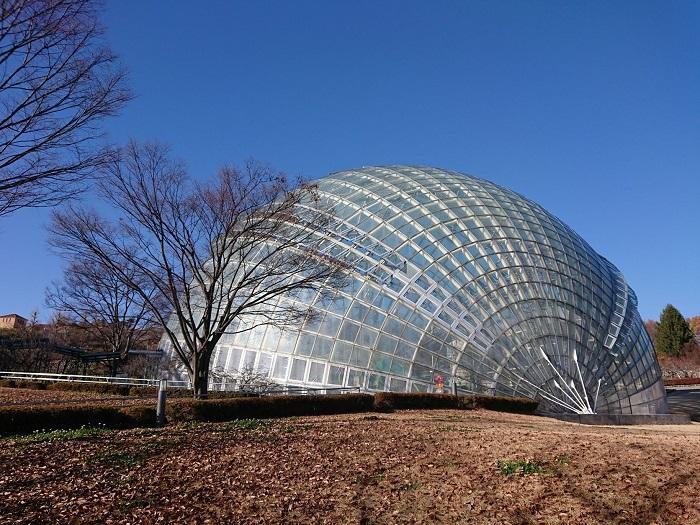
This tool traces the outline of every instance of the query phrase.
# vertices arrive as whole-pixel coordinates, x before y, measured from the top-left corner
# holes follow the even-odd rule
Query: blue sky
[[[167,141],[196,177],[212,176],[221,165],[255,157],[291,174],[313,179],[341,169],[375,164],[410,163],[432,165],[474,174],[519,191],[559,216],[620,269],[637,293],[643,318],[656,317],[669,301],[687,315],[700,315],[700,4],[692,1],[634,2],[503,2],[315,1],[201,2],[144,2],[108,1],[104,18],[110,43],[128,69],[137,99],[107,126],[111,140],[120,143],[130,139]],[[36,308],[48,319],[43,302],[44,288],[61,273],[61,262],[46,248],[47,211],[27,210],[0,220],[0,311],[27,315]]]

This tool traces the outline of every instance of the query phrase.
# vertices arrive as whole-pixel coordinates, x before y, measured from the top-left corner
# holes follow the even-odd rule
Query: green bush
[[[265,418],[349,413],[354,412],[371,411],[373,406],[373,396],[369,394],[341,394],[335,395],[302,396],[298,395],[254,397],[243,397],[226,399],[190,400],[180,399],[167,403],[166,414],[170,422],[202,421],[215,422],[227,421],[236,419]]]

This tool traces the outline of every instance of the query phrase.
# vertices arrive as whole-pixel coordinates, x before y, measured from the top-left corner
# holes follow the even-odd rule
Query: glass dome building
[[[212,367],[235,372],[253,366],[280,384],[313,387],[357,387],[366,391],[427,392],[438,390],[537,398],[544,410],[583,413],[650,414],[667,412],[665,393],[653,347],[637,311],[636,297],[619,270],[560,220],[535,203],[514,192],[487,181],[458,173],[429,167],[393,166],[364,168],[335,173],[317,181],[320,198],[331,210],[333,226],[317,246],[320,251],[345,260],[352,269],[348,285],[331,300],[309,297],[307,303],[319,314],[297,330],[281,332],[270,326],[223,338],[212,359]]]

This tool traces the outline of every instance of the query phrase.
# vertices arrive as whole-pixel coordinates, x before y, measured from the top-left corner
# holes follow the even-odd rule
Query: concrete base
[[[686,414],[663,414],[647,415],[615,414],[572,414],[542,413],[541,415],[558,419],[564,421],[575,423],[591,425],[671,425],[688,424],[691,422],[690,417]]]

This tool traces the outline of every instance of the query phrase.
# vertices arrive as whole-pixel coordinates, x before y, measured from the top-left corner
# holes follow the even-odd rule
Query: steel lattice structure
[[[636,296],[618,269],[551,213],[519,194],[482,179],[430,167],[394,166],[365,168],[334,173],[317,181],[321,200],[331,211],[333,225],[318,241],[317,250],[348,262],[352,270],[349,285],[328,302],[310,296],[306,300],[320,315],[296,331],[281,331],[269,326],[222,339],[211,366],[234,371],[248,365],[269,374],[272,379],[283,384],[319,387],[356,386],[369,391],[434,391],[436,376],[441,376],[448,390],[454,382],[459,391],[540,399],[545,410],[585,413],[662,413],[667,411],[664,388],[655,354],[636,307]]]

